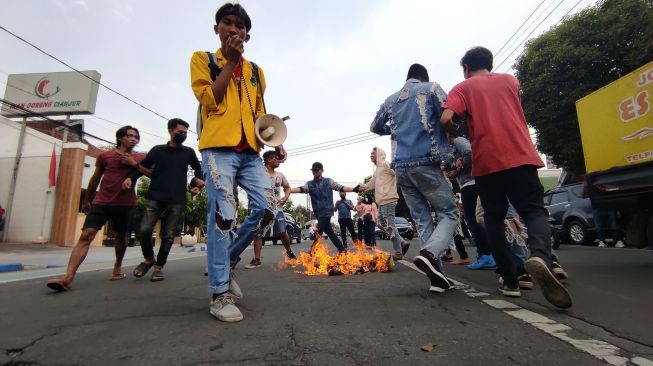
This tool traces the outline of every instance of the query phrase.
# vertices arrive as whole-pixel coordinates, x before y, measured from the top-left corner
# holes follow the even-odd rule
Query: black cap
[[[323,166],[322,163],[318,162],[314,162],[312,165],[311,170],[323,170]]]

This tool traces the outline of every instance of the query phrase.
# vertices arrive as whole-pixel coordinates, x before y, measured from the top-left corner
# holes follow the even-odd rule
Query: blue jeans
[[[202,150],[202,169],[206,183],[208,212],[207,219],[207,252],[209,292],[213,294],[218,294],[228,291],[230,279],[230,267],[238,260],[240,255],[262,229],[260,223],[266,210],[270,211],[264,193],[264,189],[270,186],[271,182],[260,158],[257,154],[249,153],[238,153],[234,151],[221,151],[210,149]],[[233,228],[236,221],[236,200],[234,194],[234,183],[235,179],[247,194],[250,213],[234,235]]]
[[[616,215],[614,211],[606,210],[601,210],[595,209],[592,211],[592,215],[595,222],[597,235],[598,239],[605,242],[606,237],[610,236],[609,237],[616,241],[621,240],[621,234],[617,227]]]
[[[381,224],[386,228],[391,228],[392,230],[390,239],[392,242],[394,251],[400,253],[402,252],[401,244],[404,240],[401,236],[396,227],[395,220],[395,216],[396,202],[380,205],[379,210],[379,215],[378,219],[380,224]]]
[[[397,184],[401,189],[407,205],[413,218],[416,223],[420,238],[421,249],[429,251],[437,258],[448,248],[454,233],[457,223],[457,209],[452,190],[439,166],[434,164],[425,166],[405,167],[400,167],[396,169]],[[436,225],[431,214],[431,208],[437,213],[438,220]]]

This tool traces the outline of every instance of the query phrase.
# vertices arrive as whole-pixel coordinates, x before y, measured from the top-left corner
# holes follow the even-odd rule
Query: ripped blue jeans
[[[238,259],[240,255],[260,231],[261,227],[260,223],[266,210],[270,211],[267,201],[264,195],[264,188],[268,188],[271,184],[269,177],[258,154],[206,149],[201,151],[202,159],[202,169],[206,186],[208,211],[207,218],[207,253],[208,283],[209,293],[216,294],[228,291],[230,279],[230,268]],[[236,220],[236,197],[234,197],[234,184],[237,180],[239,186],[246,192],[250,213],[235,234],[233,230]]]

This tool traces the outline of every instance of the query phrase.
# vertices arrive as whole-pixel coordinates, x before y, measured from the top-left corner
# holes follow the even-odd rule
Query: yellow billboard
[[[653,61],[596,91],[578,100],[576,106],[587,173],[608,169],[614,167],[636,164],[653,160]]]

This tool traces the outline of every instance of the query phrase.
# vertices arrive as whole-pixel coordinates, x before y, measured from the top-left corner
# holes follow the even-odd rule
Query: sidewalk
[[[62,247],[51,244],[32,244],[0,243],[0,283],[25,278],[37,278],[63,274],[67,265],[72,247]],[[91,247],[85,260],[80,268],[80,272],[106,268],[110,268],[115,260],[114,247]],[[203,255],[205,250],[205,244],[197,244],[193,247],[183,247],[176,244],[171,249],[169,259],[178,259]],[[123,262],[123,266],[136,265],[143,260],[140,246],[128,247]]]

